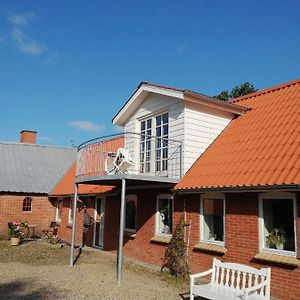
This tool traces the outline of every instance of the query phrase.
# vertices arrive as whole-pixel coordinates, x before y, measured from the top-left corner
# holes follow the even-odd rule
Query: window
[[[140,148],[140,173],[154,172],[158,172],[167,171],[168,167],[168,149],[169,127],[169,114],[167,113],[154,116],[146,120],[142,120],[140,123],[140,131],[141,135]],[[157,138],[153,138],[154,135]]]
[[[168,166],[168,142],[169,126],[168,113],[167,113],[157,116],[156,117],[156,138],[157,136],[156,143],[156,172],[165,171],[167,170]]]
[[[58,199],[57,201],[56,208],[56,222],[60,223],[61,222],[61,218],[62,212],[63,201],[62,199]]]
[[[147,119],[149,120],[141,121],[141,132],[140,153],[140,172],[143,173],[150,172],[151,168],[150,162],[151,160],[151,146],[152,126],[152,119]]]
[[[25,212],[31,212],[32,210],[32,198],[30,197],[25,197],[23,200],[22,211]]]
[[[71,224],[73,223],[73,205],[74,199],[70,198],[69,205],[69,210],[68,223]]]
[[[271,193],[267,194],[261,194],[259,197],[259,209],[260,231],[260,250],[286,255],[296,256],[296,247],[297,243],[296,236],[296,198],[295,194],[289,193]]]
[[[203,242],[213,243],[215,244],[224,245],[225,239],[224,229],[225,221],[225,199],[224,195],[202,195],[200,202],[200,240]]]
[[[172,195],[168,194],[161,194],[163,195],[158,195],[157,200],[157,204],[156,225],[156,234],[159,235],[165,236],[169,236],[172,234],[173,220],[173,200]]]
[[[136,228],[137,210],[137,196],[135,195],[127,195],[126,198],[126,216],[125,227],[125,231],[132,232],[136,232]]]

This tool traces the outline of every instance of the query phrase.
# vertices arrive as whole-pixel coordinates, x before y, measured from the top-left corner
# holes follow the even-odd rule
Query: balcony
[[[76,178],[77,183],[91,183],[115,185],[117,180],[122,178],[134,181],[147,181],[156,182],[175,183],[181,178],[183,170],[182,155],[182,142],[173,140],[166,137],[159,137],[134,133],[123,133],[114,135],[106,136],[87,141],[78,147]]]

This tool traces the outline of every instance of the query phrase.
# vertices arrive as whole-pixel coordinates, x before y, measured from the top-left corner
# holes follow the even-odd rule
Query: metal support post
[[[118,253],[117,260],[117,283],[119,287],[121,284],[122,274],[122,270],[123,250],[123,239],[124,235],[125,217],[125,199],[126,183],[125,179],[122,179],[121,201],[120,212],[120,220],[119,239]]]
[[[73,212],[72,229],[72,237],[71,241],[70,258],[70,266],[73,266],[74,264],[74,257],[75,239],[76,221],[77,202],[78,194],[78,184],[75,184],[75,191],[73,205]]]

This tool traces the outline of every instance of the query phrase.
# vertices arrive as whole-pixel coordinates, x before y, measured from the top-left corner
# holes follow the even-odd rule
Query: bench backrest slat
[[[224,263],[219,260],[215,258],[213,262],[213,275],[211,278],[211,282],[233,289],[238,290],[243,290],[247,287],[251,287],[258,284],[267,279],[270,280],[270,272],[269,268],[257,269],[249,266],[233,263]],[[257,291],[260,295],[264,295],[270,292],[268,289],[263,288]]]

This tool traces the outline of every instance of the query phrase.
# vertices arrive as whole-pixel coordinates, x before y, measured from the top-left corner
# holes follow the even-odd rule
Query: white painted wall
[[[191,166],[196,160],[207,148],[216,138],[224,129],[227,126],[234,116],[233,114],[219,110],[210,108],[200,105],[192,103],[186,103],[184,115],[185,115],[184,130],[184,173],[188,171]]]

